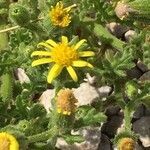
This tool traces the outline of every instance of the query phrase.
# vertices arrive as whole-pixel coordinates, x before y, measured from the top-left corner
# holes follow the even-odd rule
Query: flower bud
[[[58,113],[62,113],[64,115],[70,115],[70,114],[75,112],[76,108],[75,102],[76,103],[77,103],[77,99],[75,97],[73,93],[70,89],[63,89],[59,91],[57,97],[56,105],[57,107],[57,111]]]
[[[133,81],[130,81],[126,83],[125,87],[127,96],[132,99],[134,97],[138,94],[138,87],[137,83]]]
[[[28,10],[24,7],[20,5],[16,4],[11,4],[13,5],[10,5],[9,13],[9,17],[10,17],[12,21],[21,26],[23,26],[29,23],[30,19],[30,15]]]
[[[119,140],[118,145],[118,150],[134,150],[135,146],[135,141],[131,138],[126,138],[128,137],[124,138],[123,138]]]

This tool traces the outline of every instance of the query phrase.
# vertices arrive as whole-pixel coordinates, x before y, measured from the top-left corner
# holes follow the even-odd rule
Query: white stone
[[[136,32],[134,30],[130,30],[126,32],[124,36],[126,41],[129,42],[131,39],[132,38],[136,35]]]
[[[16,73],[16,75],[21,84],[24,83],[30,83],[30,79],[29,78],[25,72],[24,69],[20,68],[17,68]]]
[[[77,100],[78,98],[78,102],[77,106],[89,105],[96,100],[96,99],[102,97],[100,98],[108,96],[109,92],[111,91],[111,87],[107,86],[105,86],[98,88],[92,86],[88,83],[85,82],[79,85],[81,86],[78,88],[74,88],[72,89],[74,94],[76,98]],[[40,98],[39,99],[40,103],[44,105],[45,109],[49,112],[49,110],[51,107],[51,101],[54,97],[55,95],[55,91],[54,89],[50,89],[45,91],[44,91]]]
[[[111,91],[111,87],[107,86],[102,87],[98,88],[92,86],[88,83],[84,82],[86,83],[82,83],[81,82],[80,87],[76,88],[73,88],[73,91],[75,96],[78,100],[78,106],[87,105],[91,104],[93,102],[98,98],[108,96],[109,92]]]
[[[43,105],[47,111],[48,113],[50,109],[52,109],[51,99],[52,100],[54,98],[55,94],[55,90],[51,89],[47,89],[49,90],[44,91],[42,95],[40,96],[39,100],[42,105],[43,103]]]
[[[80,143],[75,143],[71,145],[67,143],[66,142],[64,139],[60,138],[57,139],[56,147],[62,150],[97,150],[98,148],[99,142],[100,144],[101,133],[99,128],[86,128],[88,129],[84,129],[79,132],[81,136],[82,135],[85,139],[85,141]]]

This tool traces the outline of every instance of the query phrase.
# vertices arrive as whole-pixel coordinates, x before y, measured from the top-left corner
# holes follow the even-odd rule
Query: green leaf
[[[9,103],[11,100],[13,96],[13,81],[12,72],[7,72],[9,73],[6,73],[1,76],[1,80],[0,93],[0,97],[2,97],[3,102]]]
[[[79,106],[76,116],[77,121],[75,123],[75,127],[77,127],[77,128],[82,126],[86,126],[100,124],[101,122],[105,122],[107,118],[104,114],[104,113],[99,112],[94,108],[90,106],[81,106],[80,108]]]
[[[18,113],[22,119],[26,119],[28,114],[27,105],[27,100],[25,99],[23,99],[23,97],[19,95],[16,97],[16,108],[18,112]]]
[[[82,136],[78,135],[65,135],[61,136],[67,143],[72,144],[76,142],[79,143],[83,142],[85,140]]]
[[[39,117],[46,115],[46,111],[43,105],[38,103],[34,104],[33,104],[30,109],[28,113],[30,118],[34,118]]]

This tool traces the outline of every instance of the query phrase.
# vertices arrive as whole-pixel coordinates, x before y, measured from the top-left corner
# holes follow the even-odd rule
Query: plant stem
[[[130,109],[126,106],[124,110],[124,114],[125,124],[125,130],[130,131],[131,131],[131,126],[132,128],[131,123],[131,113]]]
[[[124,42],[118,39],[114,36],[106,29],[101,25],[96,23],[94,23],[94,30],[93,31],[95,35],[99,38],[100,38],[101,41],[107,43],[108,43],[113,47],[120,51],[123,51],[123,46],[126,44]]]
[[[16,25],[18,26],[11,27],[6,29],[1,30],[0,33],[3,33],[14,30],[19,28],[21,26]]]
[[[55,126],[49,130],[46,131],[39,134],[38,134],[31,136],[28,137],[28,142],[31,143],[42,141],[44,141],[54,137],[58,135],[58,128]]]
[[[4,33],[10,31],[20,28],[20,26],[18,25],[16,26],[15,26],[1,30],[0,29],[0,33]],[[39,21],[45,19],[42,17],[40,18],[39,18],[36,20],[30,22],[32,23],[36,21]]]

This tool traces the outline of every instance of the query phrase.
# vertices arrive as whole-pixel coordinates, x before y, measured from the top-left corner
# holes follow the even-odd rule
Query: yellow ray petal
[[[50,39],[45,42],[51,45],[51,46],[56,47],[58,44],[54,41],[51,39]]]
[[[68,44],[68,38],[65,36],[60,37],[62,38],[62,43]]]
[[[36,56],[51,56],[51,52],[45,51],[34,51],[31,55],[31,57]]]
[[[83,39],[81,40],[76,44],[74,48],[77,50],[84,42],[87,42],[85,41],[87,40]]]
[[[63,67],[57,64],[55,64],[51,69],[48,74],[47,80],[49,84],[50,83],[51,83],[53,79],[57,77],[61,72],[63,68]]]
[[[96,54],[92,51],[82,51],[84,52],[79,52],[79,56],[82,57],[87,57],[94,56]]]
[[[37,47],[42,46],[43,46],[49,49],[53,49],[54,48],[50,46],[50,45],[43,42],[42,42],[38,44]]]
[[[76,60],[78,61],[73,61],[72,65],[76,67],[87,67],[85,66],[92,68],[94,67],[89,63],[85,61],[81,60]]]
[[[52,62],[52,59],[50,58],[43,58],[33,61],[31,65],[32,65],[32,67],[43,64],[50,63]]]
[[[72,67],[70,66],[66,68],[68,69],[67,70],[74,81],[77,82],[78,78],[76,73]]]

